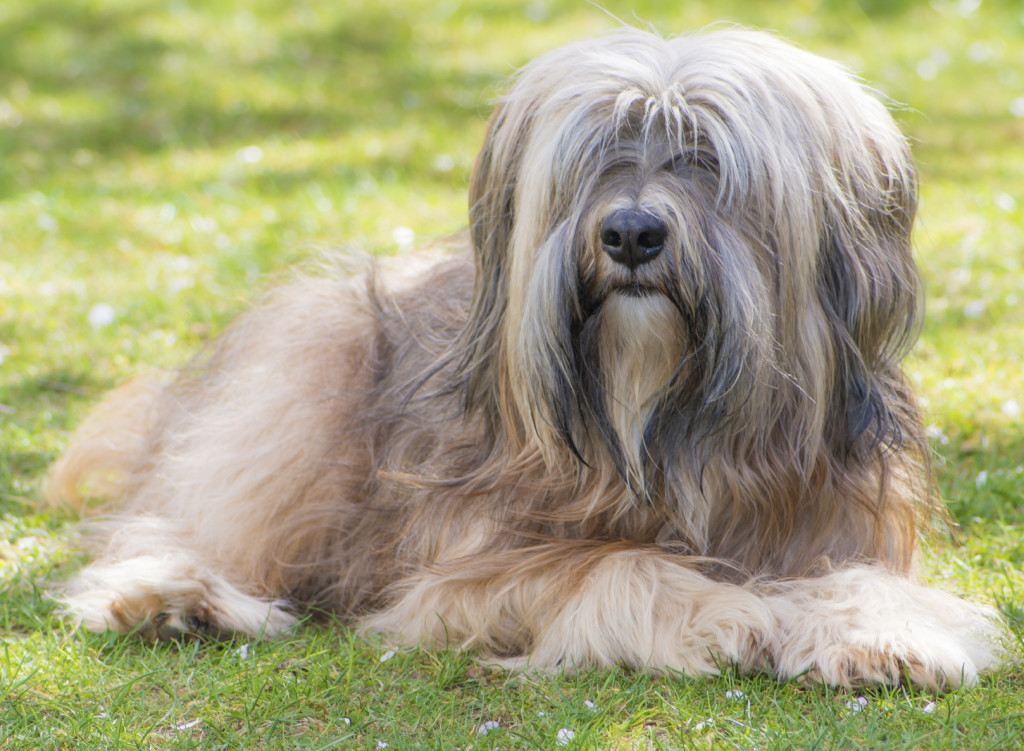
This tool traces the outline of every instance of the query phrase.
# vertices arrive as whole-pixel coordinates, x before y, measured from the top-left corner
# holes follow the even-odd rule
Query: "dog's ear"
[[[907,144],[891,122],[880,140],[868,140],[857,155],[838,165],[836,191],[826,201],[819,265],[819,296],[831,328],[836,353],[830,421],[834,448],[845,456],[873,451],[880,443],[894,447],[901,442],[914,410],[898,364],[918,335],[922,303],[921,284],[912,253],[911,231],[917,205],[916,171]]]
[[[475,293],[467,334],[479,346],[493,352],[500,321],[507,307],[508,242],[512,235],[514,216],[515,167],[522,147],[521,143],[505,143],[509,138],[508,107],[502,102],[490,118],[484,143],[476,161],[470,180],[469,193],[470,234],[476,269]]]
[[[469,211],[472,242],[478,264],[502,258],[505,254],[505,245],[512,234],[516,166],[520,160],[526,134],[517,130],[515,123],[507,122],[515,117],[511,106],[503,102],[499,104],[489,120],[485,141],[474,166],[469,185]]]
[[[524,71],[508,96],[500,103],[490,119],[485,140],[470,181],[470,231],[476,267],[475,292],[467,323],[459,337],[458,369],[466,386],[467,411],[481,411],[494,425],[494,432],[502,431],[523,438],[553,429],[577,455],[575,431],[578,426],[578,395],[570,336],[577,275],[573,254],[564,251],[573,244],[571,225],[556,231],[544,193],[551,187],[537,172],[550,167],[537,154],[559,138],[560,117],[544,119],[545,91],[537,66]],[[539,294],[529,278],[540,263],[545,293]],[[533,258],[532,253],[542,254],[541,245],[559,249],[555,258]]]
[[[504,382],[495,370],[500,367],[498,353],[501,347],[501,323],[508,307],[508,244],[513,235],[515,216],[515,190],[518,168],[529,130],[519,106],[503,101],[497,107],[490,118],[484,143],[476,161],[470,180],[469,193],[470,234],[476,273],[474,295],[468,322],[457,342],[454,361],[466,384],[467,411],[481,408],[489,412],[495,412],[493,384]],[[491,414],[492,419],[499,419],[499,415]]]

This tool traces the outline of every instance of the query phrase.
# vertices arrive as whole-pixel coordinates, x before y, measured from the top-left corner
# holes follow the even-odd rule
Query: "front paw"
[[[980,672],[997,664],[999,628],[988,611],[938,590],[925,587],[877,569],[866,567],[843,570],[821,577],[774,585],[766,598],[777,620],[777,631],[769,648],[770,663],[778,678],[794,678],[848,688],[873,684],[894,685],[905,683],[932,690],[943,691],[976,684]]]
[[[875,647],[846,643],[820,646],[805,655],[804,663],[813,666],[796,674],[793,668],[778,673],[781,678],[794,677],[802,681],[821,683],[844,688],[858,688],[876,684],[892,686],[906,684],[935,691],[944,691],[977,684],[979,669],[966,652],[954,644],[939,645],[922,643],[918,634],[907,634],[905,639],[894,638],[886,644]]]

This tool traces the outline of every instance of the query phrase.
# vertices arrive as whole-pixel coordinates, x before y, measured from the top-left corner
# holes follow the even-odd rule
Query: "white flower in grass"
[[[588,699],[584,701],[584,704],[589,711],[594,712],[598,711],[597,705],[592,701]]]
[[[980,41],[974,43],[968,48],[967,55],[972,62],[979,63],[984,63],[993,60],[998,57],[1000,53],[991,43]]]
[[[550,10],[547,4],[543,2],[535,2],[526,7],[526,15],[529,20],[535,23],[542,23],[547,20],[550,14]]]
[[[380,740],[377,743],[376,748],[379,749],[383,749],[388,748],[389,744],[386,741]]]
[[[16,127],[22,123],[22,116],[11,104],[7,99],[0,100],[0,125],[4,125]]]
[[[184,730],[188,730],[196,727],[202,723],[202,719],[196,719],[180,723],[173,726],[175,730],[181,731]]]
[[[439,154],[433,161],[433,165],[434,169],[440,172],[449,172],[453,170],[455,166],[455,161],[453,157],[447,154]]]
[[[994,196],[994,202],[997,207],[1007,213],[1014,211],[1016,207],[1016,201],[1014,197],[1007,193],[999,193]]]
[[[240,648],[236,650],[236,654],[238,654],[240,660],[244,661],[248,659],[249,651],[249,644],[243,644]]]
[[[396,227],[392,233],[392,240],[398,245],[400,250],[408,250],[412,247],[415,240],[415,233],[411,228],[405,227]]]
[[[1020,404],[1014,399],[1008,399],[1001,407],[1001,411],[1004,416],[1012,418],[1016,418],[1021,416],[1022,410]]]
[[[982,0],[958,0],[955,4],[955,8],[960,15],[966,18],[975,12],[982,5]]]
[[[939,67],[936,62],[930,59],[926,59],[918,63],[916,70],[919,77],[924,80],[931,80],[935,79],[939,71]]]
[[[485,735],[490,732],[500,728],[500,723],[495,720],[483,722],[476,730],[476,735],[481,736]]]
[[[988,475],[987,471],[983,470],[984,471],[979,472],[977,476],[975,481],[976,487],[980,489],[987,484]]]
[[[90,309],[87,318],[89,324],[94,328],[98,329],[108,327],[114,320],[116,315],[113,307],[106,303],[98,303]]]
[[[263,150],[258,146],[253,145],[240,149],[236,154],[236,160],[241,164],[250,165],[262,162],[264,155]]]
[[[563,747],[569,744],[575,737],[575,731],[567,728],[561,728],[556,735],[556,746]]]
[[[984,313],[987,306],[985,301],[977,300],[966,304],[963,311],[964,316],[969,319],[976,319],[981,317]]]
[[[851,712],[856,713],[862,711],[868,704],[868,700],[862,696],[858,696],[855,700],[847,701],[846,706]]]
[[[930,701],[922,708],[922,712],[926,714],[930,714],[934,712],[935,708],[935,701]]]
[[[383,663],[388,661],[395,657],[396,653],[394,650],[388,650],[380,656],[379,661]]]
[[[738,689],[733,690],[728,690],[725,694],[726,698],[736,700],[740,700],[744,698],[744,693]]]

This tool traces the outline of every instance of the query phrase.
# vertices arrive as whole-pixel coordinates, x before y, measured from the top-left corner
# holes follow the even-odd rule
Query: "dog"
[[[575,670],[613,666],[697,676],[734,668],[844,687],[905,682],[938,690],[971,684],[999,661],[1000,625],[986,608],[916,582],[919,532],[942,510],[933,493],[920,411],[899,364],[918,332],[922,294],[911,246],[918,180],[908,145],[882,102],[841,68],[763,32],[724,28],[671,39],[626,28],[547,53],[519,72],[493,114],[470,181],[469,230],[448,243],[449,256],[419,275],[301,273],[241,318],[173,381],[136,380],[116,391],[88,418],[50,476],[47,494],[54,502],[84,505],[82,490],[111,499],[90,527],[95,557],[67,586],[62,607],[83,627],[167,638],[203,633],[272,637],[288,631],[311,609],[325,609],[398,645],[466,648],[514,669]]]

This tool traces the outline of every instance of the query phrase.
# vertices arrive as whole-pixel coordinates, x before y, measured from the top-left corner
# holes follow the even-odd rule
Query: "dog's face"
[[[918,283],[908,241],[916,203],[915,171],[904,139],[881,103],[835,65],[758,32],[721,31],[667,41],[639,31],[626,31],[552,52],[524,68],[494,115],[471,185],[471,226],[478,267],[477,295],[464,341],[467,370],[486,374],[470,392],[479,395],[485,383],[509,384],[510,392],[492,400],[506,423],[517,418],[551,456],[567,449],[591,464],[607,458],[635,492],[643,493],[652,468],[701,467],[707,443],[748,436],[750,445],[781,440],[850,454],[894,440],[899,429],[884,381],[899,377],[896,363],[915,332]]]

